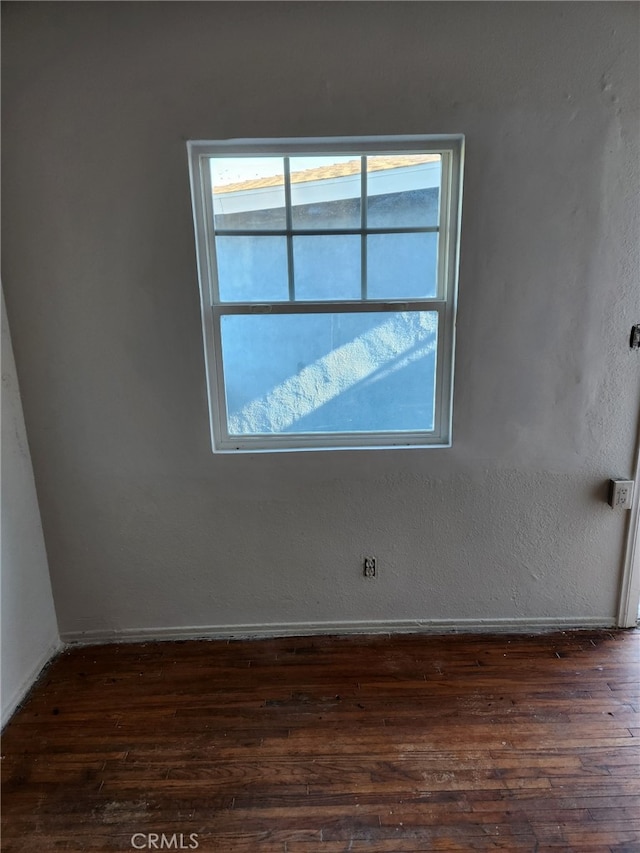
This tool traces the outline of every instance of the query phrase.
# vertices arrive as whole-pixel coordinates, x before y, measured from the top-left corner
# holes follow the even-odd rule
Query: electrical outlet
[[[377,572],[376,557],[364,557],[363,566],[363,573],[365,578],[373,579],[377,577]]]
[[[630,480],[621,480],[613,479],[609,481],[609,494],[608,503],[614,509],[630,509],[632,505],[634,489],[634,481]]]

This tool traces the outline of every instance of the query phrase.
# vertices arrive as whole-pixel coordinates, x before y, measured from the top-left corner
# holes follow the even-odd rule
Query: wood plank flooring
[[[408,853],[428,851],[506,851],[598,853],[640,853],[640,631],[583,631],[531,636],[443,636],[314,637],[251,641],[197,641],[102,646],[68,650],[52,664],[3,734],[2,850],[8,853],[190,849],[220,853]]]

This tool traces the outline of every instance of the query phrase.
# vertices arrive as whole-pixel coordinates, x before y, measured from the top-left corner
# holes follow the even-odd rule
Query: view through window
[[[189,143],[214,450],[257,450],[307,448],[446,445],[450,440],[453,347],[462,138],[405,137],[349,140],[281,140]]]

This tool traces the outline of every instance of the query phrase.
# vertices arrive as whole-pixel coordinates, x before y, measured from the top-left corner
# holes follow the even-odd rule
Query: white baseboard
[[[143,642],[194,639],[241,639],[323,635],[416,633],[433,634],[460,633],[534,633],[547,631],[586,628],[613,628],[617,622],[615,616],[598,617],[454,619],[408,620],[359,622],[281,623],[142,628],[100,629],[88,631],[72,631],[60,634],[64,643],[78,645],[92,645],[108,643]]]
[[[64,647],[64,643],[56,638],[47,648],[38,660],[16,688],[12,691],[8,697],[3,694],[2,698],[1,717],[1,727],[4,728],[20,705],[24,700],[32,687],[39,677],[42,671]]]

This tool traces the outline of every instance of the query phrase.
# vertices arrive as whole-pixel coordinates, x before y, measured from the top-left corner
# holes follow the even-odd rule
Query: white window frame
[[[215,141],[192,140],[187,143],[192,197],[212,448],[215,453],[345,449],[378,449],[394,447],[450,447],[451,442],[455,340],[464,150],[464,137],[460,135],[404,135],[365,137],[261,139],[238,139]],[[209,160],[218,157],[348,155],[404,155],[413,153],[441,154],[441,178],[438,232],[437,293],[435,298],[384,300],[299,301],[256,303],[219,302],[218,298],[212,189]],[[227,415],[221,341],[221,317],[227,314],[307,314],[370,311],[383,312],[430,311],[438,313],[438,336],[436,362],[434,430],[430,431],[404,432],[273,434],[242,436],[229,435],[226,419]]]

